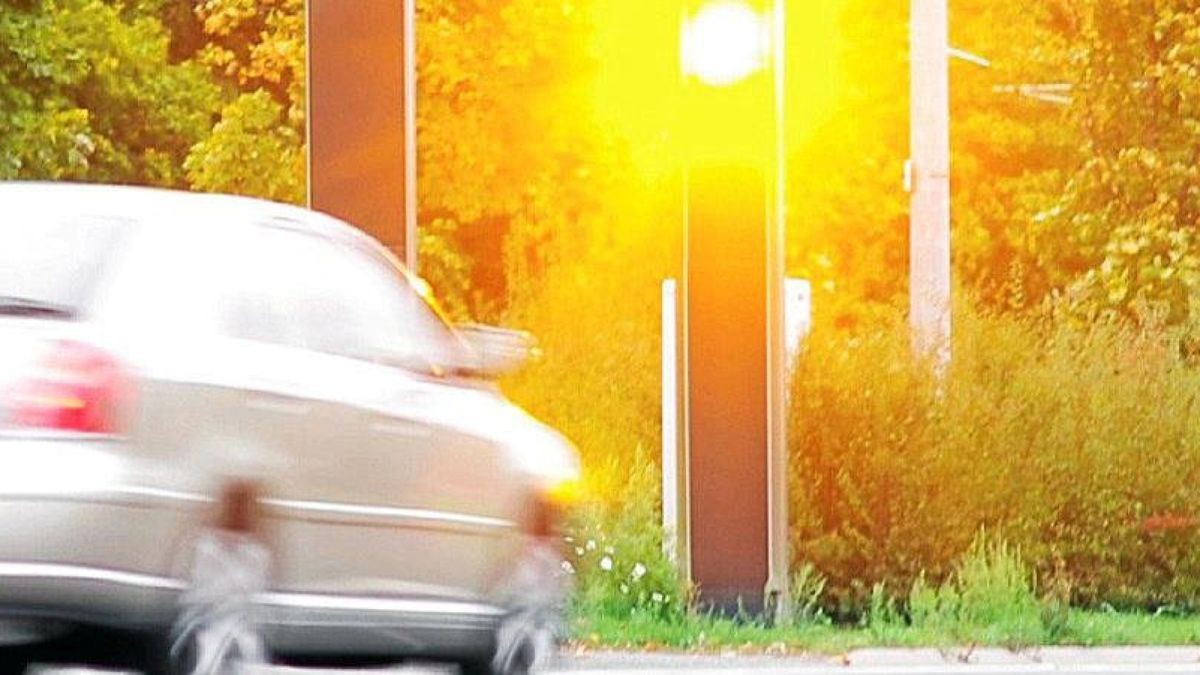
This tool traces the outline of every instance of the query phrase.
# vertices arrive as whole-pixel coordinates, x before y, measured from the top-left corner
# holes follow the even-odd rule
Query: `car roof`
[[[378,242],[355,227],[326,214],[290,205],[249,197],[136,186],[58,182],[0,182],[0,209],[10,214],[24,210],[68,212],[97,217],[110,216],[137,219],[156,217],[155,227],[176,225],[182,227],[181,221],[194,221],[194,218],[175,220],[161,217],[172,213],[209,214],[219,223],[268,223],[272,221],[286,223],[288,227],[335,239],[355,241],[380,251],[387,251]]]

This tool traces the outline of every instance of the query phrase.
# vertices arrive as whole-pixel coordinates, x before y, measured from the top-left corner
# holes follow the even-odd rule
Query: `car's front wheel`
[[[494,637],[492,651],[488,658],[460,663],[460,670],[466,675],[522,675],[546,666],[553,658],[557,651],[563,601],[567,589],[561,566],[561,559],[554,536],[530,537],[520,562],[515,567],[500,592],[508,612],[500,624]]]

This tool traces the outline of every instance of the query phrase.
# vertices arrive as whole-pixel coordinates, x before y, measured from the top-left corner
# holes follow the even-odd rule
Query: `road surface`
[[[805,656],[793,657],[610,653],[560,656],[546,675],[655,675],[661,673],[687,673],[695,675],[900,675],[1036,675],[1044,673],[1069,673],[1073,675],[1134,675],[1200,673],[1200,648],[1046,648],[1016,653],[998,649],[908,650],[860,650],[837,656]],[[359,671],[365,673],[407,675],[447,675],[456,671],[445,667],[418,664],[383,670]],[[351,671],[308,670],[273,667],[256,669],[254,675],[345,675]],[[38,667],[36,675],[97,675],[97,671],[70,668]]]

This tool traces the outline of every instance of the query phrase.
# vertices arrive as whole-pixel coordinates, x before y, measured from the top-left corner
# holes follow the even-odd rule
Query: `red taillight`
[[[118,433],[118,415],[128,394],[128,381],[118,362],[106,352],[93,346],[77,342],[61,341],[52,344],[39,360],[33,370],[10,391],[7,401],[11,422],[19,427],[101,434]]]

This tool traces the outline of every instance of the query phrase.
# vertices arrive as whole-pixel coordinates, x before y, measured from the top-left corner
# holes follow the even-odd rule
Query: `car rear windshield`
[[[124,223],[113,219],[91,217],[19,214],[17,218],[5,218],[0,221],[0,315],[72,316],[78,312],[89,297],[116,245]]]

